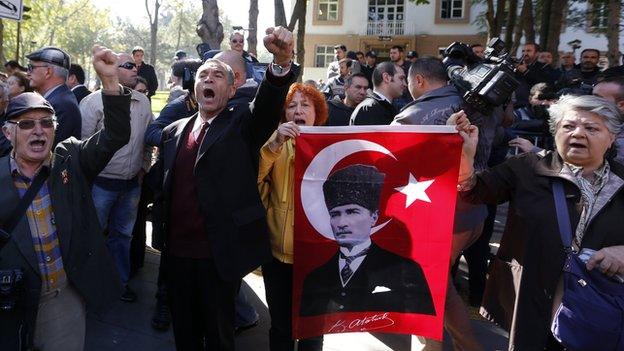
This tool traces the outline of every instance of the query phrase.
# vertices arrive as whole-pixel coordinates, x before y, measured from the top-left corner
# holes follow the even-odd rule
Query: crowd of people
[[[3,349],[83,350],[86,312],[102,310],[113,298],[132,303],[138,296],[130,285],[145,256],[145,222],[151,207],[152,246],[162,252],[152,326],[161,331],[172,325],[177,350],[233,350],[235,334],[258,324],[258,315],[240,287],[242,277],[261,266],[271,321],[268,337],[271,351],[293,350],[292,307],[294,220],[294,144],[301,126],[396,125],[455,125],[464,142],[458,187],[444,323],[456,350],[484,350],[471,329],[466,306],[453,283],[460,255],[465,257],[469,268],[469,305],[482,306],[485,316],[510,331],[510,348],[521,350],[564,350],[550,330],[552,310],[558,306],[563,291],[560,282],[565,258],[549,183],[563,179],[574,231],[574,248],[595,250],[586,266],[611,276],[624,275],[624,240],[617,230],[617,219],[624,211],[624,130],[624,65],[599,70],[599,50],[583,49],[579,66],[573,53],[562,53],[559,67],[554,67],[552,53],[540,51],[538,44],[525,42],[515,74],[520,84],[508,102],[487,114],[468,110],[460,92],[449,79],[443,60],[392,46],[388,61],[378,62],[377,52],[347,51],[346,45],[336,45],[323,85],[313,80],[297,83],[301,68],[293,61],[293,36],[286,28],[269,28],[263,44],[274,57],[260,78],[255,57],[245,51],[241,32],[229,36],[230,50],[209,50],[198,60],[176,51],[171,69],[171,91],[166,105],[155,120],[150,100],[159,85],[153,67],[144,62],[144,49],[135,46],[130,53],[116,53],[95,45],[92,60],[102,86],[93,92],[88,89],[84,70],[61,48],[48,46],[27,54],[28,66],[9,60],[0,83],[0,112],[3,122],[0,150],[0,180],[9,191],[0,192],[0,279],[9,283],[0,295],[0,337]],[[496,258],[489,251],[497,204],[510,201],[508,220]],[[323,337],[299,340],[298,350],[322,350]],[[443,343],[424,338],[425,350],[442,350]],[[486,57],[483,44],[470,45],[475,57]]]

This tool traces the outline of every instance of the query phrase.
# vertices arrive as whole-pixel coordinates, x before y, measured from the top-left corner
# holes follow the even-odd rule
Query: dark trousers
[[[153,202],[153,192],[150,187],[146,185],[146,182],[142,182],[141,195],[138,207],[137,215],[133,230],[130,252],[130,277],[134,276],[138,270],[143,267],[145,255],[146,237],[146,223],[149,212],[147,207],[149,203]]]
[[[293,273],[293,265],[281,262],[275,259],[270,262],[262,266],[263,277],[265,285],[267,302],[271,319],[271,327],[269,333],[270,351],[294,351],[294,342],[292,336],[292,295]],[[300,340],[298,346],[298,351],[322,351],[323,337],[312,338]]]
[[[468,266],[469,288],[469,300],[472,305],[480,304],[484,293],[488,268],[488,264],[491,254],[489,243],[493,233],[494,225],[497,209],[497,205],[487,205],[488,215],[485,220],[483,230],[481,236],[468,248],[463,253]]]
[[[213,259],[197,259],[176,257],[167,255],[166,275],[176,348],[179,351],[225,351],[234,350],[234,301],[240,283],[239,279],[233,282],[225,281],[219,277]]]

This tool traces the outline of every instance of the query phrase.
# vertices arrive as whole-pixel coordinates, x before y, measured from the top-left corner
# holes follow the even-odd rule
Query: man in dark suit
[[[377,65],[374,70],[372,75],[373,87],[373,92],[356,107],[351,116],[350,125],[386,125],[390,124],[398,112],[392,103],[393,99],[400,97],[406,87],[406,72],[399,66],[391,62],[384,62]]]
[[[116,55],[104,48],[94,47],[94,66],[102,82],[103,90],[102,96],[106,127],[88,139],[81,141],[71,138],[52,148],[56,124],[53,118],[55,112],[50,103],[35,93],[24,93],[11,100],[7,110],[7,121],[1,129],[14,146],[12,155],[0,158],[0,220],[3,226],[9,222],[15,208],[35,179],[47,174],[42,185],[8,237],[0,241],[1,253],[0,270],[22,269],[23,273],[23,289],[13,310],[0,310],[0,342],[2,350],[80,350],[84,349],[86,310],[98,310],[118,297],[121,289],[118,275],[106,248],[103,235],[90,193],[92,182],[113,156],[130,139],[130,90],[121,88],[117,75]]]
[[[330,215],[330,224],[339,248],[337,253],[326,263],[312,271],[305,279],[301,301],[300,315],[305,317],[340,312],[367,312],[365,311],[412,313],[434,315],[435,311],[430,291],[422,269],[418,263],[383,249],[370,240],[371,230],[378,218],[379,199],[385,175],[372,166],[355,164],[336,171],[330,175],[323,185],[324,198]]]
[[[82,101],[82,99],[92,92],[84,85],[85,81],[85,73],[83,69],[80,65],[76,64],[70,64],[69,75],[66,83],[76,97],[78,104]]]
[[[155,234],[164,237],[164,250],[167,255],[166,272],[176,346],[178,350],[234,350],[234,301],[242,277],[272,257],[266,223],[264,208],[257,190],[257,173],[259,149],[277,127],[289,85],[296,79],[299,69],[292,63],[293,35],[282,27],[267,29],[264,45],[274,58],[252,104],[243,104],[227,107],[228,100],[235,95],[234,75],[230,66],[218,60],[209,59],[197,70],[195,89],[199,112],[191,117],[178,120],[163,130],[161,152],[156,166],[160,177],[155,195],[154,217],[161,219],[162,223],[154,223]]]
[[[73,136],[79,140],[81,136],[81,116],[76,98],[66,84],[70,67],[70,56],[64,51],[57,47],[47,46],[33,52],[26,56],[30,61],[28,68],[28,76],[30,80],[30,86],[47,100],[48,100],[54,109],[58,124],[53,146],[55,146],[61,141]]]

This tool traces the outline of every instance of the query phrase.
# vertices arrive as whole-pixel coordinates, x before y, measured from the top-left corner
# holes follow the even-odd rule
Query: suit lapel
[[[0,159],[0,189],[5,189],[0,192],[0,204],[4,205],[0,207],[0,222],[5,223],[14,210],[20,200],[19,194],[13,182],[10,170],[10,158],[7,156]],[[27,217],[24,215],[11,233],[12,239],[25,259],[32,267],[34,271],[39,272],[38,263],[36,258]]]
[[[193,115],[187,122],[179,126],[174,132],[173,136],[163,142],[162,150],[163,154],[164,167],[163,184],[163,189],[168,189],[171,179],[171,173],[180,145],[184,136],[184,131],[192,126],[195,121],[195,118],[198,118],[198,114]]]
[[[213,120],[208,129],[202,141],[197,157],[195,166],[210,147],[216,142],[226,129],[228,120],[230,119],[229,116],[230,109],[228,107],[222,112]]]
[[[72,229],[72,190],[73,188],[71,184],[73,176],[70,169],[71,161],[71,155],[63,156],[55,153],[52,168],[48,182],[49,192],[53,210],[53,215],[60,245],[64,260],[68,257],[67,254],[71,245]]]

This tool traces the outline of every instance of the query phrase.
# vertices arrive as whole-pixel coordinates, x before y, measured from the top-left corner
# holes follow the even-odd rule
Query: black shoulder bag
[[[34,179],[30,186],[15,208],[12,212],[7,222],[0,226],[0,250],[11,240],[11,233],[15,228],[28,207],[31,203],[48,176],[49,172],[47,167],[43,167]],[[8,311],[13,310],[18,299],[23,282],[23,270],[19,268],[9,269],[0,270],[0,311]]]

